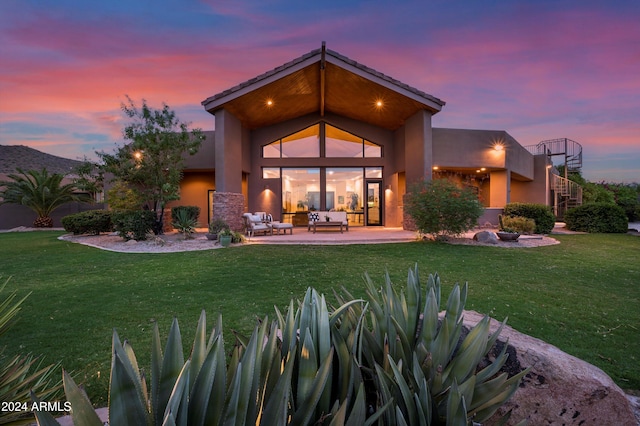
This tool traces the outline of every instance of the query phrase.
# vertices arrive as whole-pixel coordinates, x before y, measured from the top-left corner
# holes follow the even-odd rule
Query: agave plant
[[[178,209],[175,213],[175,219],[172,224],[174,228],[178,229],[178,232],[182,233],[185,239],[190,239],[195,230],[198,225],[197,218],[193,217],[192,213],[185,209]]]
[[[204,310],[200,316],[190,357],[185,361],[178,321],[174,319],[163,352],[156,324],[153,331],[150,378],[140,369],[133,348],[114,331],[109,396],[109,419],[111,425],[314,425],[347,426],[380,424],[391,425],[459,425],[487,419],[512,395],[525,371],[510,378],[498,372],[506,359],[506,347],[493,363],[483,368],[477,367],[496,341],[500,330],[490,334],[488,316],[460,342],[462,327],[461,317],[468,286],[456,286],[448,299],[444,317],[439,319],[440,285],[439,276],[429,276],[424,297],[416,267],[409,274],[406,289],[398,293],[387,275],[385,285],[380,291],[366,275],[368,301],[357,299],[344,290],[344,295],[336,294],[337,308],[330,308],[323,296],[310,287],[297,305],[292,299],[284,313],[276,308],[276,320],[262,319],[249,337],[236,334],[236,342],[229,358],[225,357],[221,315],[208,338]],[[91,426],[101,425],[88,399],[68,374],[64,373],[63,380],[74,423]],[[58,424],[47,412],[36,413],[38,424],[52,426]]]
[[[441,291],[439,275],[429,275],[424,297],[421,288],[417,265],[409,271],[406,288],[398,294],[387,273],[385,285],[380,289],[376,288],[371,279],[365,275],[369,305],[368,314],[371,326],[362,328],[362,348],[356,356],[364,369],[375,373],[374,380],[383,402],[396,399],[398,409],[385,412],[385,424],[427,425],[432,424],[468,424],[485,421],[514,394],[521,379],[529,370],[523,371],[511,377],[499,371],[507,359],[506,345],[495,361],[479,371],[477,367],[494,345],[506,321],[492,334],[489,329],[488,315],[460,341],[462,330],[462,313],[466,301],[468,285],[460,286],[456,284],[449,296],[442,319],[439,319]]]

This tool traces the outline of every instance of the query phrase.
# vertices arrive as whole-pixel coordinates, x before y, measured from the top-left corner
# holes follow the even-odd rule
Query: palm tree
[[[74,184],[61,184],[64,175],[54,173],[50,175],[44,167],[41,172],[34,170],[24,171],[18,167],[18,173],[7,175],[13,181],[0,181],[0,187],[5,187],[0,190],[0,205],[8,203],[24,205],[34,211],[38,216],[33,223],[34,227],[53,227],[53,221],[50,215],[58,207],[69,202],[90,202],[90,197],[85,194],[76,194]]]

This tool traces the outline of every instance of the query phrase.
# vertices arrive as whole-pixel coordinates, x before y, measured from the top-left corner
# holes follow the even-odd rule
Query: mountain
[[[81,164],[81,161],[69,159],[45,153],[29,147],[20,145],[0,145],[0,174],[4,174],[15,173],[18,167],[26,171],[34,169],[40,170],[45,167],[49,173],[57,173],[65,175],[71,174],[74,168]]]

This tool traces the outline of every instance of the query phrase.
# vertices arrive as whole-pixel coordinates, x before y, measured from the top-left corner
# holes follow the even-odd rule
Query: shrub
[[[63,226],[66,231],[76,234],[86,234],[97,235],[103,232],[109,232],[113,230],[110,212],[105,210],[90,210],[75,214],[64,216],[61,220]]]
[[[244,243],[246,240],[244,234],[240,232],[236,231],[232,231],[232,243]]]
[[[548,234],[554,229],[556,218],[550,207],[543,204],[527,203],[510,203],[505,206],[503,214],[506,216],[519,216],[532,219],[535,221],[535,234]]]
[[[583,205],[569,210],[565,213],[564,218],[568,230],[595,233],[625,233],[628,229],[628,221],[624,209],[617,205],[605,203],[594,203]]]
[[[143,199],[139,192],[137,191],[122,180],[116,180],[111,188],[106,193],[106,200],[109,206],[109,208],[115,211],[135,211],[141,209],[143,204]]]
[[[210,234],[218,235],[217,234],[224,229],[230,229],[230,227],[227,222],[222,219],[218,218],[213,220],[209,223],[208,230]]]
[[[508,232],[515,232],[523,234],[530,234],[534,232],[536,225],[534,220],[532,219],[520,216],[511,216],[499,215],[500,219],[500,224],[503,231]]]
[[[124,239],[127,241],[133,239],[136,241],[142,241],[147,239],[147,235],[151,233],[156,221],[156,216],[154,212],[146,210],[140,210],[136,211],[131,211],[117,212],[112,214],[112,219],[115,231]]]
[[[330,308],[324,297],[309,287],[302,301],[291,300],[284,314],[276,308],[274,321],[265,318],[256,325],[250,337],[237,335],[230,357],[226,356],[221,315],[208,338],[205,311],[198,320],[191,356],[185,361],[181,336],[177,320],[173,320],[163,354],[157,323],[153,329],[150,375],[140,373],[134,349],[114,331],[109,392],[109,420],[112,425],[212,425],[227,424],[278,425],[445,424],[468,425],[485,422],[514,394],[527,369],[510,376],[501,370],[507,360],[506,345],[489,357],[503,326],[491,333],[488,315],[467,333],[463,333],[462,316],[468,290],[467,285],[455,285],[439,318],[441,286],[439,277],[430,274],[423,289],[416,268],[409,270],[406,288],[398,292],[386,275],[384,287],[377,287],[366,274],[367,300],[356,299],[345,291],[336,295],[338,308]],[[90,403],[70,377],[65,373],[63,379],[76,424],[100,424]],[[46,411],[37,411],[40,424],[57,424]]]
[[[180,212],[186,212],[182,214],[192,218],[196,223],[198,219],[200,214],[200,207],[196,206],[175,206],[177,207],[172,207],[171,212],[171,216],[172,222],[177,222],[179,219]]]
[[[413,185],[410,189],[405,200],[405,211],[413,220],[416,227],[421,233],[430,234],[436,237],[442,236],[457,235],[475,227],[484,210],[480,204],[475,193],[470,188],[460,188],[454,183],[445,179],[437,179],[430,181],[424,180]]]

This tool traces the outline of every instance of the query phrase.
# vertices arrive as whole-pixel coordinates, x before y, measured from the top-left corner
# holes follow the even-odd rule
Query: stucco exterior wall
[[[512,181],[511,196],[511,202],[535,203],[549,205],[548,192],[549,194],[549,178],[548,176],[549,170],[546,166],[551,164],[546,155],[535,155],[533,164],[535,179],[532,181]]]
[[[431,171],[433,163],[433,144],[431,122],[431,115],[427,111],[421,110],[408,119],[405,124],[404,144],[405,154],[405,169],[407,184],[409,185],[431,175]]]
[[[197,153],[193,155],[186,153],[182,156],[185,162],[185,168],[192,170],[213,170],[215,166],[215,131],[204,131],[205,140],[202,143]]]
[[[229,112],[223,109],[215,112],[215,118],[216,128],[214,140],[215,140],[215,157],[216,185],[220,191],[238,193],[242,193],[242,137],[243,133],[241,122]]]
[[[533,179],[533,156],[512,137],[506,131],[433,128],[433,164],[441,167],[464,168],[477,168],[481,167],[507,169],[518,175],[522,179]],[[497,144],[501,144],[505,149],[497,150],[493,147]]]
[[[208,215],[210,209],[209,202],[209,190],[215,190],[215,177],[214,172],[208,172],[186,171],[180,185],[180,199],[169,203],[167,207],[170,208],[177,206],[196,206],[200,207],[200,215],[198,221],[200,227],[207,227],[209,218]]]

